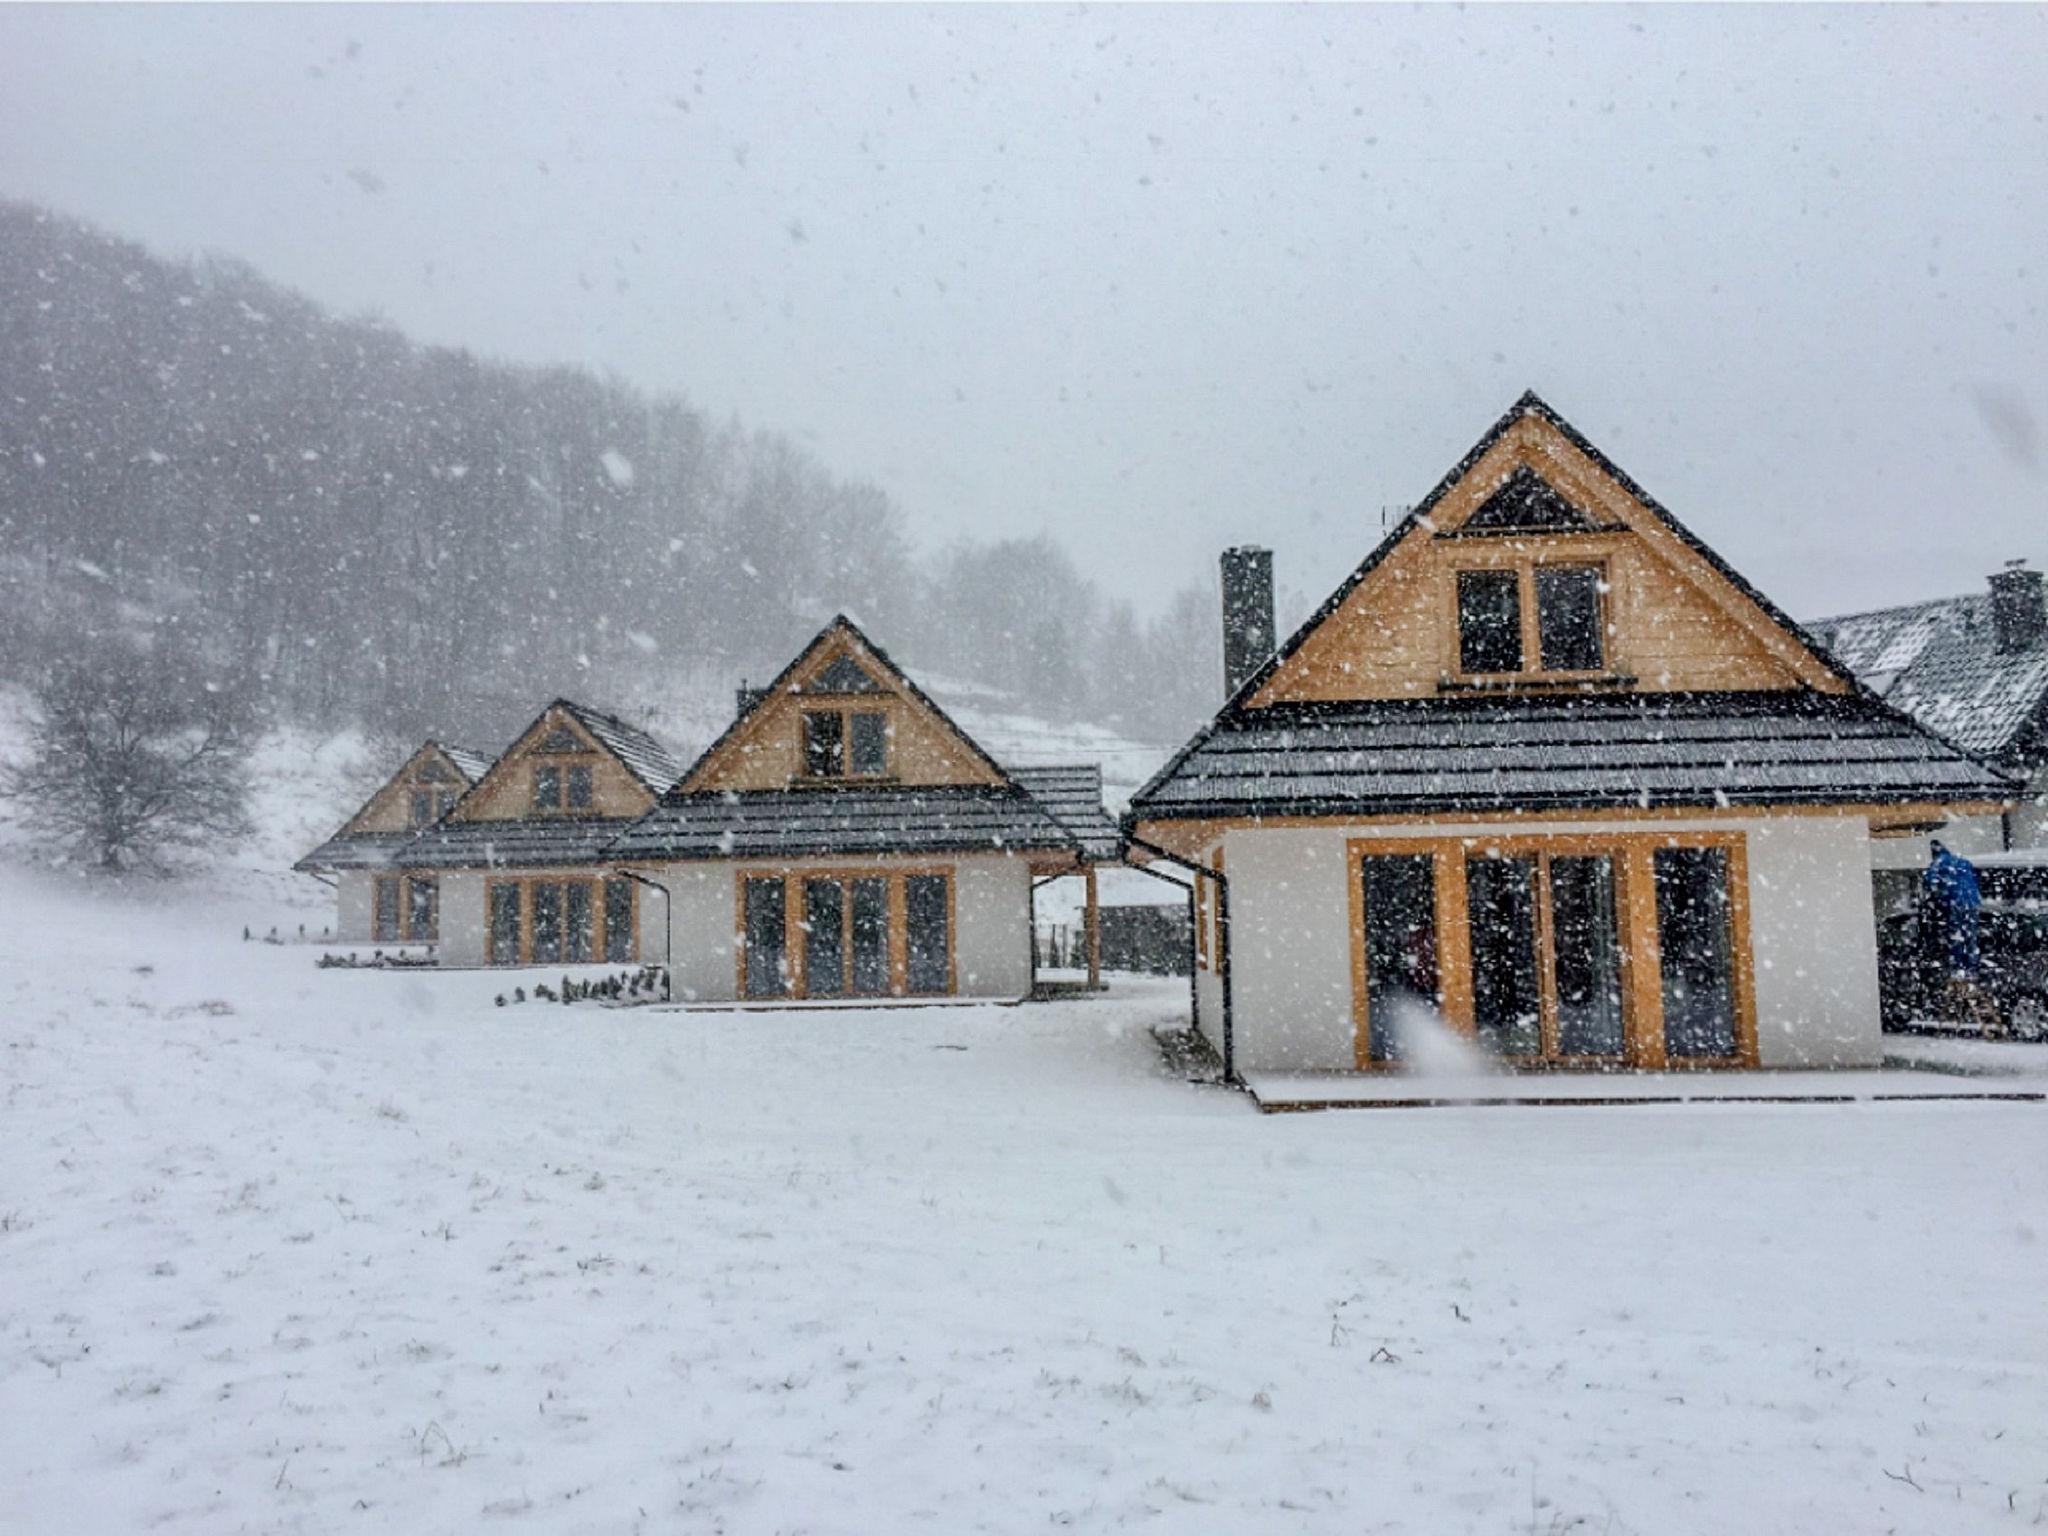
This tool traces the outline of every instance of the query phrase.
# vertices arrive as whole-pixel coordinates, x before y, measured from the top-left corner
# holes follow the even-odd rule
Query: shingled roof
[[[1989,594],[1978,593],[1822,620],[1811,627],[1833,653],[1887,701],[1952,742],[1997,763],[2016,767],[2048,755],[2048,637],[2022,649],[1999,649]]]
[[[634,821],[629,817],[552,816],[479,821],[441,821],[422,829],[395,852],[390,862],[406,868],[513,868],[588,865],[599,861],[614,838]]]
[[[611,858],[674,860],[868,854],[917,854],[1075,850],[1078,839],[1025,789],[1008,786],[876,786],[705,792],[673,796],[619,833],[606,850]]]
[[[1072,764],[1010,768],[1010,777],[1040,801],[1079,840],[1084,856],[1093,862],[1117,859],[1122,845],[1119,827],[1102,804],[1102,772],[1099,764]]]
[[[1955,804],[2010,799],[2016,785],[1868,696],[1788,690],[1767,692],[1429,698],[1228,710],[1132,799],[1132,820],[1258,816],[1496,813],[1525,810],[1901,803]]]
[[[393,831],[340,831],[297,861],[292,868],[304,872],[338,871],[389,867],[398,849],[414,838],[415,828]],[[349,818],[351,826],[418,757],[430,749],[443,754],[462,776],[465,788],[474,786],[493,761],[488,755],[467,749],[448,746],[430,739]]]
[[[616,717],[566,699],[559,699],[555,702],[611,752],[656,796],[664,794],[682,777],[683,767],[663,745],[647,732]]]

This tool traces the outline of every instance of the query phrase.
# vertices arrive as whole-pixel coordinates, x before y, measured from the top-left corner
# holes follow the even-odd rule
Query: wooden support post
[[[1097,872],[1094,863],[1089,863],[1085,871],[1085,921],[1088,987],[1098,990],[1101,986],[1101,941],[1098,898]]]

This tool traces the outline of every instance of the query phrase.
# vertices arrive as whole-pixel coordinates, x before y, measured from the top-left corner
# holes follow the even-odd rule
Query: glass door
[[[888,992],[890,983],[889,944],[889,890],[887,877],[862,877],[850,881],[850,942],[852,965],[852,991],[859,996],[878,996]]]
[[[805,925],[805,994],[814,998],[835,998],[846,992],[844,887],[838,879],[817,878],[804,881]]]
[[[1656,850],[1653,860],[1660,945],[1665,1044],[1668,1057],[1674,1060],[1709,1060],[1736,1057],[1740,1052],[1736,1024],[1728,850],[1721,847],[1677,847]]]
[[[1365,965],[1368,1055],[1374,1063],[1395,1062],[1406,1054],[1404,1035],[1438,1008],[1437,922],[1433,855],[1367,855],[1361,859],[1363,942]]]
[[[1613,857],[1605,853],[1565,855],[1539,851],[1509,855],[1472,854],[1466,863],[1475,1031],[1481,1042],[1502,1056],[1534,1062],[1620,1061],[1626,1046]]]

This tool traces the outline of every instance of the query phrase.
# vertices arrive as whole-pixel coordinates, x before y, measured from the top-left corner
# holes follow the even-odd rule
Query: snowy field
[[[0,1532],[819,1531],[1975,1532],[2039,1528],[2048,1507],[2048,1111],[2020,1104],[1453,1110],[1260,1118],[1239,1097],[1166,1077],[1147,1030],[1184,1007],[1183,983],[1127,983],[1107,999],[1036,1007],[750,1015],[491,1006],[502,976],[318,972],[313,948],[240,943],[281,913],[152,888],[118,902],[0,865],[0,1006],[5,1136],[0,1199]]]

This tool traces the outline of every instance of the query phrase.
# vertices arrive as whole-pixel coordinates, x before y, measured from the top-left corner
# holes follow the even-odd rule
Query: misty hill
[[[915,668],[926,662],[1050,719],[1094,719],[1135,738],[1171,743],[1212,708],[1219,690],[1214,599],[1190,588],[1161,619],[1142,624],[1047,539],[968,540],[926,559],[912,553],[900,511],[880,488],[842,479],[782,434],[715,419],[691,402],[569,368],[531,369],[414,343],[377,320],[339,317],[231,260],[167,261],[133,243],[27,204],[0,202],[0,674],[18,675],[84,630],[174,624],[202,635],[228,677],[259,691],[280,718],[414,736],[500,740],[556,692],[621,706],[680,690],[708,699],[741,674],[765,679],[836,609],[855,613]]]

